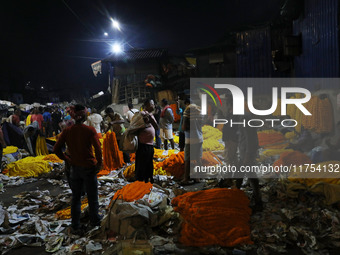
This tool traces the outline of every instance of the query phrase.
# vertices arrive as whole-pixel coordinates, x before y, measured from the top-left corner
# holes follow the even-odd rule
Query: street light
[[[114,43],[112,46],[112,51],[116,54],[122,53],[123,52],[123,48],[121,44],[117,43]]]
[[[121,31],[120,25],[118,21],[111,18],[113,28],[118,29],[116,30]]]
[[[104,32],[104,36],[107,37],[108,35],[108,33],[106,32]]]

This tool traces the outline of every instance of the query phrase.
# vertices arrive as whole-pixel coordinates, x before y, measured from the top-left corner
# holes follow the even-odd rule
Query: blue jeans
[[[99,226],[101,218],[98,213],[99,204],[98,201],[98,185],[96,172],[96,168],[88,168],[76,166],[71,166],[70,178],[72,193],[71,213],[72,219],[72,228],[77,230],[80,226],[81,204],[81,198],[83,187],[84,185],[88,200],[89,208],[90,221],[93,226]]]
[[[161,138],[159,137],[160,133],[160,129],[157,129],[155,132],[156,147],[158,149],[160,149],[161,145]]]

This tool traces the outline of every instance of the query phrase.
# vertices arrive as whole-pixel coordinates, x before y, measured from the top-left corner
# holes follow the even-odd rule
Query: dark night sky
[[[11,0],[2,3],[0,8],[1,30],[0,44],[1,48],[1,62],[0,81],[5,80],[10,82],[14,79],[19,84],[31,81],[37,86],[41,84],[49,88],[71,86],[84,86],[96,91],[106,88],[106,77],[95,78],[92,73],[90,64],[107,56],[110,52],[110,46],[104,42],[99,42],[104,38],[103,33],[107,30],[111,39],[115,38],[127,42],[135,48],[168,48],[170,52],[182,53],[191,48],[204,47],[217,41],[228,29],[245,24],[269,20],[278,15],[279,11],[279,3],[283,0],[213,0],[209,1],[189,0],[148,0],[144,1],[118,0],[26,0],[21,1]],[[122,32],[114,31],[111,27],[110,16],[120,21],[122,28]],[[131,49],[126,44],[125,49]]]

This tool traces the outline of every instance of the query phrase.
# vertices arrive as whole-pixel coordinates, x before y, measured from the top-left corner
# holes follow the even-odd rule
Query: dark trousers
[[[259,180],[256,174],[257,173],[251,172],[247,173],[242,173],[238,175],[241,175],[236,177],[238,177],[236,180],[236,187],[240,190],[243,180],[244,177],[247,176],[250,184],[253,190],[253,198],[256,204],[262,204],[262,200],[260,191]],[[256,163],[256,154],[254,151],[252,154],[248,155],[248,158],[252,158],[253,159],[249,159],[249,162],[245,164],[250,166]],[[241,162],[243,162],[244,155],[245,154],[240,152]],[[253,163],[248,163],[250,162],[255,162]]]
[[[83,187],[84,185],[87,196],[88,200],[89,208],[90,221],[93,226],[98,226],[100,223],[100,217],[98,213],[99,204],[98,201],[98,188],[97,177],[95,168],[87,168],[76,166],[71,167],[70,177],[72,193],[71,215],[72,217],[72,227],[77,230],[80,226],[81,204],[81,199]]]
[[[136,180],[141,181],[149,182],[149,178],[151,183],[153,183],[153,160],[154,150],[153,145],[144,144],[142,143],[138,143],[138,148],[136,152],[135,169],[136,176]]]
[[[185,135],[183,131],[180,131],[179,134],[179,145],[180,151],[184,151],[185,143]]]
[[[155,130],[155,136],[156,144],[156,148],[159,149],[161,148],[161,138],[159,137],[160,133],[160,129],[156,129],[158,130]]]

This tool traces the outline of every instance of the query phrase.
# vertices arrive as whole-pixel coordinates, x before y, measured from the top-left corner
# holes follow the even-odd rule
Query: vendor
[[[125,131],[124,123],[125,121],[121,114],[117,113],[119,112],[114,112],[112,108],[108,106],[105,110],[106,117],[105,118],[108,122],[107,130],[106,132],[110,130],[114,132],[116,136],[117,143],[119,147],[120,150],[122,150],[122,141],[123,135]],[[130,159],[129,155],[125,152],[123,152],[124,162],[126,163],[130,163]]]

